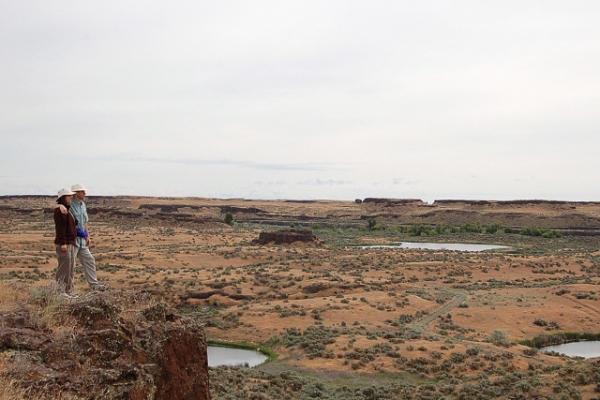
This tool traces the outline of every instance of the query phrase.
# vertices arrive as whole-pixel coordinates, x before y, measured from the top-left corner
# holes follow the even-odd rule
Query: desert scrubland
[[[596,359],[577,359],[541,353],[531,341],[550,343],[600,331],[600,203],[548,201],[469,201],[449,200],[426,204],[419,200],[367,199],[352,201],[268,201],[236,199],[101,197],[87,199],[93,245],[100,281],[110,284],[109,295],[122,296],[124,292],[144,293],[175,308],[179,314],[203,323],[207,340],[268,348],[278,357],[256,368],[221,367],[210,370],[210,388],[213,399],[343,399],[600,399],[600,366]],[[55,199],[45,196],[0,196],[0,311],[11,310],[30,300],[33,292],[52,283],[56,261],[53,244],[54,228],[49,207]],[[371,247],[402,242],[472,243],[506,245],[506,249],[472,252]],[[283,243],[258,241],[261,232],[312,232],[315,240],[291,241],[288,233]],[[78,270],[76,289],[83,295],[89,291]],[[10,359],[5,352],[0,368],[10,370]]]

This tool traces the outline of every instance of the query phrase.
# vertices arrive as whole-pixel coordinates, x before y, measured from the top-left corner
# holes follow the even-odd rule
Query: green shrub
[[[546,228],[532,227],[523,227],[520,232],[521,235],[538,237],[549,238],[559,238],[563,236],[558,231]]]
[[[412,236],[429,236],[437,234],[435,229],[429,225],[424,225],[420,223],[413,223],[409,229],[408,233]]]
[[[455,233],[457,232],[457,228],[451,225],[447,224],[437,224],[435,228],[435,232],[440,235],[442,234],[451,233]]]
[[[467,233],[481,233],[483,232],[483,228],[480,222],[478,222],[474,224],[467,223],[460,226],[460,232]]]
[[[524,340],[519,342],[520,344],[535,348],[540,348],[548,346],[561,344],[578,341],[596,341],[600,340],[600,333],[596,333],[564,332],[554,334],[537,336],[530,340]]]
[[[489,234],[494,234],[498,232],[498,231],[502,229],[502,227],[499,223],[495,223],[491,225],[490,225],[485,228],[485,232]]]
[[[368,229],[371,230],[382,230],[383,228],[384,227],[380,226],[375,218],[371,218],[368,222]]]

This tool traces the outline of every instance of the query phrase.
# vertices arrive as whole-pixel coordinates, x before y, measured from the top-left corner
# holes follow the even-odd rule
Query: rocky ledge
[[[279,230],[281,231],[260,232],[258,239],[255,239],[253,243],[262,245],[271,244],[279,245],[284,244],[292,244],[298,242],[316,245],[317,246],[321,244],[317,237],[313,234],[311,230]]]
[[[0,351],[6,367],[2,374],[14,382],[18,382],[20,393],[28,398],[65,398],[69,395],[89,399],[194,399],[203,400],[210,399],[206,343],[203,326],[191,319],[181,317],[165,303],[153,301],[149,295],[142,292],[93,293],[75,300],[48,299],[37,309],[27,306],[12,311],[0,311]]]

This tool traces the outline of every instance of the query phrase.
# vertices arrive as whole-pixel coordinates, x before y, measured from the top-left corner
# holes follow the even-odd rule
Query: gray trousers
[[[88,247],[75,247],[75,255],[78,260],[82,266],[84,276],[89,285],[92,286],[98,284],[96,269],[95,259],[91,253]]]
[[[70,294],[74,292],[74,285],[76,246],[72,245],[67,245],[67,251],[65,252],[61,251],[61,245],[56,245],[56,249],[58,264],[55,277],[58,284],[63,292]]]

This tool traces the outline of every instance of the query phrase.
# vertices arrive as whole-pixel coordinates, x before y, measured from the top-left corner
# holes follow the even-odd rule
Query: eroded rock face
[[[32,394],[39,392],[48,398],[49,393],[71,393],[91,399],[166,399],[173,400],[186,399],[210,400],[208,367],[204,329],[194,320],[180,317],[167,304],[159,303],[136,310],[128,309],[131,305],[125,297],[118,299],[108,293],[97,293],[64,305],[64,312],[72,316],[69,320],[71,325],[43,329],[35,324],[27,309],[0,313],[0,350],[8,361],[4,373],[19,381],[23,389]],[[139,304],[139,292],[135,296]]]
[[[278,245],[283,244],[290,244],[296,242],[300,242],[314,244],[318,245],[320,243],[316,236],[309,230],[280,230],[282,231],[263,232],[259,233],[259,238],[254,242],[263,245],[271,243]]]

